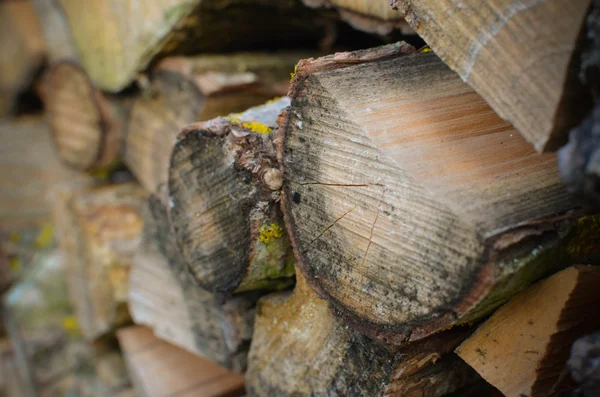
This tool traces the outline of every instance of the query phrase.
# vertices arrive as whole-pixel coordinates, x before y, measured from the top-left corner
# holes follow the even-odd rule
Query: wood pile
[[[600,301],[600,132],[600,2],[595,0],[518,1],[346,0],[96,0],[21,0],[0,3],[0,71],[0,315],[0,396],[399,397],[489,397],[600,396],[600,322],[596,313]]]

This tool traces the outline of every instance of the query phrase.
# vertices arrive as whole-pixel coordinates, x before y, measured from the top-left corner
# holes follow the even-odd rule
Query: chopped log
[[[236,375],[225,369],[207,360],[180,349],[155,337],[149,329],[141,326],[132,326],[118,331],[119,340],[126,357],[126,361],[139,397],[159,397],[175,395],[180,396],[227,397],[235,397],[244,395],[244,380],[242,376]]]
[[[24,117],[14,120],[0,122],[0,173],[0,230],[7,231],[36,228],[45,223],[49,222],[51,218],[51,204],[48,198],[48,194],[51,188],[62,181],[78,179],[80,177],[62,165],[53,149],[50,133],[41,119],[37,117]]]
[[[296,287],[293,292],[273,294],[259,300],[254,334],[249,356],[249,365],[246,377],[247,389],[250,396],[270,397],[335,396],[416,396],[431,397],[442,396],[478,379],[477,375],[451,352],[467,334],[462,330],[454,330],[424,342],[401,349],[378,343],[350,329],[331,313],[325,300],[319,298],[307,284],[302,275],[298,274]]]
[[[130,321],[127,306],[129,268],[141,242],[142,224],[141,212],[146,193],[137,184],[129,183],[84,189],[75,192],[71,200],[66,203],[68,213],[65,217],[63,229],[68,228],[69,236],[65,236],[65,241],[61,244],[68,256],[69,272],[69,285],[77,317],[82,333],[87,340],[93,340]]]
[[[0,59],[0,118],[4,118],[15,111],[19,94],[29,87],[42,66],[45,54],[45,48],[38,21],[31,5],[28,1],[5,1],[0,3],[0,48],[2,52]]]
[[[74,63],[61,62],[54,65],[46,75],[41,91],[46,110],[47,119],[52,130],[55,145],[61,159],[71,167],[80,170],[89,170],[107,167],[113,164],[118,160],[122,146],[128,111],[126,101],[115,96],[105,95],[94,87],[83,70]]]
[[[168,341],[197,355],[203,356],[216,363],[237,373],[243,372],[246,367],[248,346],[251,338],[254,318],[254,303],[257,297],[249,296],[241,296],[225,302],[219,301],[211,294],[198,287],[181,259],[168,222],[166,209],[156,196],[151,196],[148,202],[148,207],[144,214],[144,236],[142,246],[135,258],[130,276],[129,293],[129,306],[134,323],[147,325],[153,329],[158,337]]]
[[[479,93],[500,116],[511,123],[538,151],[555,150],[566,142],[568,130],[586,113],[585,98],[577,81],[578,61],[577,49],[582,26],[591,0],[570,0],[525,2],[514,0],[501,0],[483,4],[477,0],[441,2],[434,0],[392,0],[392,5],[400,11],[417,32],[445,62]],[[515,38],[519,38],[519,44],[515,46]]]
[[[291,90],[292,106],[281,118],[279,130],[284,178],[282,204],[289,234],[299,265],[311,285],[352,326],[374,337],[396,343],[417,340],[445,328],[482,317],[525,286],[553,270],[573,262],[598,263],[598,218],[591,217],[576,224],[577,209],[560,182],[554,154],[538,155],[526,141],[432,53],[401,55],[412,50],[401,44],[342,54],[300,62]]]
[[[294,256],[284,230],[283,220],[279,206],[279,192],[282,183],[271,132],[276,125],[276,120],[282,109],[289,104],[289,99],[285,97],[239,114],[186,126],[173,150],[169,172],[169,188],[170,220],[185,263],[189,266],[199,285],[210,292],[227,297],[235,292],[264,289],[281,289],[290,285],[294,274]]]
[[[329,8],[334,7],[338,10],[341,18],[357,29],[372,33],[376,33],[380,35],[387,35],[395,29],[399,29],[406,34],[414,34],[415,32],[405,20],[400,12],[391,8],[389,0],[373,0],[369,1],[357,0],[302,0],[308,7],[325,7]]]
[[[560,377],[569,356],[570,348],[575,339],[599,328],[600,319],[597,315],[597,308],[600,303],[600,295],[597,290],[600,283],[600,269],[590,266],[574,266],[534,285],[513,298],[480,327],[476,332],[457,349],[457,354],[470,365],[485,379],[507,396],[547,396],[573,389],[573,383]]]
[[[176,57],[167,58],[160,62],[152,75],[152,85],[149,93],[139,97],[133,105],[125,146],[124,161],[148,191],[159,194],[161,185],[166,184],[168,177],[168,169],[171,152],[182,127],[192,122],[208,120],[220,116],[242,111],[265,102],[275,96],[280,96],[285,94],[289,85],[289,76],[296,63],[303,55],[298,53],[286,53],[277,55],[255,54],[207,55],[185,58]]]
[[[84,6],[79,0],[59,0],[70,27],[71,34],[82,66],[97,88],[111,92],[118,92],[130,84],[138,72],[144,69],[156,54],[189,54],[193,53],[258,49],[267,45],[271,48],[285,47],[290,48],[316,44],[325,34],[325,25],[315,13],[302,5],[300,1],[259,0],[164,0],[149,2],[137,0],[100,0]]]
[[[593,397],[600,388],[600,332],[596,332],[592,334],[584,336],[576,340],[571,349],[571,354],[567,363],[573,378],[577,383],[579,388],[583,393],[583,397]]]

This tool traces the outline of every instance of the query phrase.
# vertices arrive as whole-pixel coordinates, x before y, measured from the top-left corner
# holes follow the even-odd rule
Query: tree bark
[[[67,62],[62,62],[53,66],[46,75],[41,91],[46,110],[47,119],[52,130],[55,146],[61,159],[72,168],[80,170],[90,170],[108,167],[114,164],[119,159],[128,115],[128,108],[127,101],[118,97],[104,94],[92,85],[84,71],[75,64]]]
[[[120,343],[125,353],[128,367],[134,382],[137,393],[140,397],[158,397],[174,395],[223,397],[236,397],[244,395],[244,382],[243,377],[236,375],[201,357],[192,354],[156,338],[148,328],[138,326],[121,329],[118,333]]]
[[[169,188],[170,218],[183,258],[202,287],[211,292],[226,297],[233,293],[251,290],[284,288],[292,283],[294,258],[285,232],[279,205],[279,192],[282,182],[276,159],[272,130],[281,111],[289,102],[286,97],[239,114],[191,125],[185,128],[173,151],[169,173]]]
[[[567,377],[560,377],[569,356],[570,349],[575,339],[600,328],[600,319],[596,314],[600,298],[597,293],[597,288],[600,283],[600,269],[590,266],[576,266],[567,269],[533,286],[516,296],[496,312],[467,340],[457,350],[457,354],[477,371],[481,376],[507,396],[516,396],[525,395],[533,397],[554,395],[574,389],[574,383]]]
[[[260,1],[254,0],[164,0],[149,2],[137,0],[100,0],[84,6],[79,0],[58,0],[70,27],[71,35],[82,66],[96,87],[111,92],[117,92],[125,88],[134,80],[136,73],[142,71],[156,55],[175,54],[195,54],[203,52],[228,51],[279,48],[316,47],[316,43],[324,36],[326,23],[314,12],[303,6],[299,0],[281,2],[277,0]]]
[[[479,93],[500,116],[512,124],[540,152],[557,149],[566,142],[569,129],[575,125],[587,111],[585,96],[577,79],[579,57],[577,49],[582,26],[591,0],[572,0],[528,2],[512,0],[498,0],[483,5],[479,0],[441,2],[433,0],[393,0],[392,4],[401,12],[417,32],[445,62]],[[519,45],[514,45],[515,38],[520,38]]]
[[[261,299],[258,304],[254,335],[249,356],[249,367],[246,376],[247,389],[250,396],[270,397],[373,396],[405,396],[416,395],[426,397],[442,396],[479,379],[477,375],[455,356],[451,352],[467,334],[464,330],[452,331],[404,349],[380,344],[350,329],[331,313],[325,300],[319,298],[307,284],[302,275],[298,273],[296,286],[293,292],[274,294]]]
[[[69,286],[73,303],[81,330],[86,339],[93,340],[113,331],[120,326],[130,321],[127,306],[129,268],[141,242],[142,224],[141,211],[146,194],[137,184],[125,184],[81,189],[75,192],[72,197],[64,197],[68,200],[64,205],[66,211],[61,228],[67,231],[68,235],[63,234],[61,244],[67,255],[69,267]]]
[[[254,319],[254,296],[240,296],[225,302],[217,300],[213,295],[198,287],[181,260],[179,251],[173,239],[164,205],[156,196],[151,196],[145,213],[144,238],[142,247],[136,256],[130,278],[129,297],[129,305],[134,322],[152,327],[157,336],[198,355],[205,357],[218,364],[239,373],[245,371],[248,346],[251,338]]]
[[[136,100],[133,106],[125,146],[124,161],[148,191],[155,193],[164,194],[161,189],[167,183],[169,162],[176,139],[183,126],[193,122],[207,120],[230,113],[243,111],[252,106],[258,105],[276,96],[285,95],[289,82],[289,76],[295,64],[303,55],[298,53],[290,53],[277,55],[253,54],[209,55],[183,58],[179,57],[166,58],[159,63],[153,72],[150,90]]]
[[[487,104],[432,53],[402,55],[412,50],[399,44],[300,62],[290,93],[293,105],[280,119],[281,154],[284,176],[282,202],[287,228],[299,265],[311,285],[352,326],[372,336],[397,344],[417,340],[455,324],[468,322],[484,316],[522,288],[551,271],[571,263],[598,263],[596,216],[577,222],[576,207],[560,182],[554,155],[538,155],[515,129],[499,118]]]

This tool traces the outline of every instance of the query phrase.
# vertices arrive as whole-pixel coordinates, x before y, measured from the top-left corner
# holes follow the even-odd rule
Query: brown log
[[[513,0],[497,0],[483,4],[479,0],[440,2],[435,0],[392,0],[393,6],[399,10],[418,33],[445,62],[479,93],[500,116],[512,124],[538,151],[555,150],[566,141],[568,131],[587,112],[586,97],[577,81],[578,61],[577,47],[582,26],[591,0],[572,0],[524,2]],[[519,44],[515,46],[515,38],[519,38]]]
[[[307,6],[315,8],[317,7],[336,8],[339,13],[341,18],[355,28],[370,33],[376,33],[380,35],[387,35],[395,29],[399,30],[405,34],[414,34],[415,32],[405,20],[400,12],[389,7],[389,0],[373,0],[369,1],[357,0],[302,0]]]
[[[480,327],[476,332],[457,349],[457,354],[477,371],[481,376],[507,396],[517,396],[526,395],[531,397],[555,395],[562,392],[572,390],[574,385],[562,374],[569,355],[571,346],[575,339],[599,328],[600,319],[597,315],[597,308],[600,303],[600,295],[597,290],[600,280],[600,269],[589,266],[575,266],[562,271],[534,285],[513,298]]]
[[[150,196],[144,218],[144,238],[142,246],[135,258],[130,276],[129,293],[129,306],[134,322],[151,327],[157,336],[193,353],[204,357],[239,374],[245,370],[248,346],[252,335],[255,296],[240,296],[225,302],[217,300],[213,295],[198,287],[182,260],[168,223],[166,207],[154,196]]]
[[[280,289],[289,286],[294,274],[294,259],[290,244],[284,231],[283,221],[279,206],[279,190],[283,181],[277,164],[272,131],[276,125],[276,120],[282,109],[290,102],[286,97],[238,114],[186,126],[173,151],[169,173],[169,186],[170,220],[185,263],[189,266],[199,285],[212,293],[228,296],[235,292],[264,289]]]
[[[29,1],[5,1],[0,4],[0,47],[2,51],[0,58],[0,118],[4,118],[15,111],[19,94],[29,87],[42,66],[45,54],[45,48],[38,21]]]
[[[63,222],[62,229],[67,231],[68,235],[62,234],[61,246],[66,251],[69,267],[69,286],[78,321],[85,339],[92,340],[111,332],[130,321],[127,306],[129,268],[141,242],[142,224],[141,212],[146,193],[135,183],[89,188],[83,188],[75,192],[72,197],[65,197]]]
[[[45,105],[48,122],[52,130],[55,146],[61,159],[72,168],[83,170],[89,170],[108,167],[115,163],[118,159],[122,148],[128,113],[127,101],[118,97],[104,94],[92,85],[84,71],[74,63],[61,62],[56,64],[48,71],[41,90],[43,101]]]
[[[351,325],[374,337],[397,343],[417,340],[445,328],[479,318],[504,302],[507,298],[545,274],[572,262],[598,263],[597,217],[575,224],[577,208],[561,184],[554,154],[538,155],[516,130],[497,116],[485,101],[432,53],[412,54],[407,45],[398,44],[300,62],[291,90],[292,106],[280,119],[281,157],[284,172],[283,207],[287,227],[298,262],[310,285]]]
[[[155,337],[149,329],[141,326],[134,326],[119,330],[118,335],[137,393],[139,397],[158,397],[174,395],[181,396],[227,397],[236,397],[244,395],[244,379],[207,360],[180,349]]]
[[[325,300],[319,298],[308,286],[302,275],[298,274],[296,287],[292,293],[274,294],[261,299],[258,304],[254,335],[249,356],[249,367],[246,377],[247,389],[250,396],[270,397],[335,396],[384,396],[388,397],[412,396],[435,397],[447,394],[480,378],[453,354],[452,350],[466,335],[464,330],[450,332],[403,349],[380,344],[351,330],[331,313]]]
[[[125,146],[124,161],[147,190],[154,193],[160,193],[160,187],[167,183],[169,162],[172,149],[183,126],[193,122],[207,120],[235,112],[239,112],[260,104],[276,96],[284,95],[288,89],[290,73],[303,54],[293,53],[273,55],[244,53],[227,55],[208,55],[184,58],[176,57],[164,59],[153,72],[150,91],[138,98],[133,105]]]
[[[100,0],[84,6],[79,0],[57,0],[68,22],[80,63],[95,85],[104,91],[117,92],[129,85],[157,54],[186,54],[258,49],[267,46],[271,48],[316,47],[316,43],[325,35],[325,24],[315,12],[303,6],[300,0],[287,1],[271,0],[266,1],[248,0],[164,0],[148,2],[137,0]]]

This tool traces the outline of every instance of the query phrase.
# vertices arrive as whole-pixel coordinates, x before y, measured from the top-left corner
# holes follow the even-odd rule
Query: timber
[[[6,117],[17,110],[18,100],[19,95],[30,87],[43,65],[45,54],[45,46],[38,21],[31,5],[28,1],[5,1],[0,4],[0,47],[1,51],[0,62],[0,117]]]
[[[250,396],[270,397],[337,396],[376,396],[396,397],[414,395],[429,397],[443,396],[476,381],[479,377],[452,353],[453,346],[457,346],[465,335],[464,330],[450,332],[422,343],[402,349],[380,344],[350,329],[330,312],[327,301],[317,297],[299,272],[295,291],[273,294],[261,299],[258,304],[254,335],[249,356],[249,367],[246,376],[247,389]]]
[[[126,126],[127,114],[127,107],[125,100],[112,96],[104,94],[92,84],[83,70],[74,63],[66,62],[56,63],[47,73],[41,91],[43,101],[45,105],[48,122],[52,130],[55,146],[61,159],[72,168],[80,170],[90,170],[109,167],[119,159]]]
[[[600,269],[590,266],[575,266],[564,270],[533,286],[516,296],[494,314],[467,340],[457,350],[457,354],[470,365],[486,380],[507,396],[527,395],[531,397],[546,396],[571,390],[574,384],[567,379],[561,379],[561,373],[565,367],[573,343],[575,339],[600,328],[600,320],[596,314],[600,298],[597,289],[600,282]]]
[[[206,55],[194,57],[171,57],[163,59],[153,70],[150,77],[150,88],[135,100],[133,104],[124,147],[123,159],[144,187],[151,193],[163,193],[160,189],[166,186],[171,152],[182,127],[190,123],[206,120],[236,112],[240,112],[252,106],[258,105],[274,97],[284,95],[289,85],[289,76],[295,64],[303,55],[299,53],[284,53],[276,55],[255,53],[242,53],[225,55]]]
[[[128,277],[131,264],[141,242],[142,228],[142,208],[146,193],[135,183],[124,184],[86,188],[75,191],[71,197],[67,196],[65,225],[61,225],[62,231],[67,230],[68,235],[62,234],[65,241],[60,243],[66,253],[69,266],[69,286],[79,325],[85,338],[92,341],[129,322],[129,315],[126,307],[128,294]]]
[[[400,344],[419,339],[453,325],[476,320],[502,304],[511,295],[560,266],[575,262],[597,264],[597,216],[577,222],[577,208],[560,182],[555,156],[537,154],[531,146],[433,53],[411,54],[412,49],[402,43],[368,50],[346,53],[300,62],[290,92],[292,107],[279,120],[280,158],[284,174],[282,203],[287,229],[301,270],[310,284],[352,326],[373,337]]]
[[[209,361],[156,338],[149,329],[141,326],[133,326],[119,330],[118,335],[138,397],[158,397],[174,395],[181,396],[229,397],[236,397],[244,395],[244,379]]]
[[[235,292],[264,289],[280,289],[290,285],[294,275],[294,257],[286,234],[279,205],[279,191],[283,182],[276,158],[273,130],[278,116],[283,108],[289,104],[289,98],[284,98],[250,109],[245,112],[190,125],[185,128],[172,153],[168,187],[170,218],[183,257],[200,286],[213,293],[228,296]]]
[[[214,362],[237,373],[242,373],[246,369],[247,351],[253,330],[255,296],[240,296],[224,302],[216,299],[213,295],[198,287],[183,262],[169,226],[165,205],[155,196],[150,196],[144,214],[144,230],[142,246],[135,258],[129,281],[129,306],[134,322],[151,327],[158,337],[174,344],[194,354],[205,357]]]
[[[100,0],[84,6],[79,0],[58,0],[70,28],[70,32],[80,63],[94,84],[100,89],[115,93],[122,90],[134,81],[136,74],[144,69],[158,55],[260,49],[267,41],[272,48],[282,43],[287,48],[314,46],[324,36],[326,23],[312,11],[303,6],[299,0],[289,1],[225,0],[164,0],[149,2],[138,0]]]
[[[499,0],[482,4],[479,0],[441,2],[434,0],[393,0],[392,4],[450,68],[479,93],[500,116],[509,122],[540,152],[556,149],[566,142],[569,128],[573,127],[586,112],[585,95],[577,79],[579,56],[577,51],[582,27],[590,4],[590,0],[529,1]],[[514,45],[515,38],[519,38],[519,45]]]

